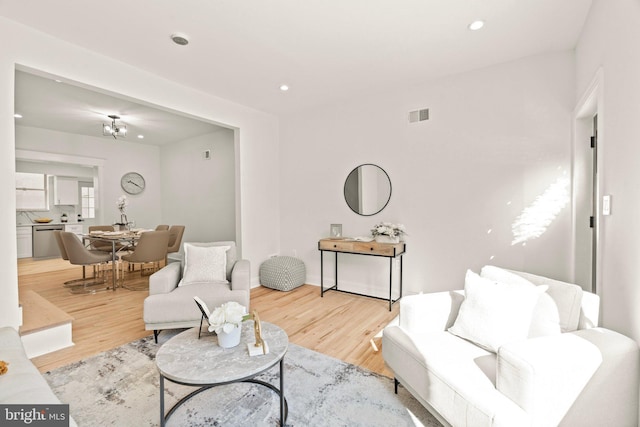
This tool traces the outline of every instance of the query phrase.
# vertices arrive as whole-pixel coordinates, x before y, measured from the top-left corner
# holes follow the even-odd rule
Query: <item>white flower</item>
[[[401,236],[406,233],[405,228],[403,224],[395,224],[387,222],[382,222],[375,225],[371,232],[374,237],[378,235],[385,235],[393,237],[397,237]]]
[[[128,200],[126,196],[125,195],[121,195],[118,199],[116,203],[117,208],[119,209],[121,213],[124,213],[125,210],[128,205]]]
[[[220,307],[215,308],[209,316],[209,323],[210,325],[208,329],[210,332],[214,331],[218,333],[222,331],[229,333],[242,322],[246,313],[246,308],[237,302],[232,301],[221,305]]]

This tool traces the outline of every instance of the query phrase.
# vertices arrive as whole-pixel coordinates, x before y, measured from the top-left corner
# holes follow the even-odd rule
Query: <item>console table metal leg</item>
[[[389,311],[392,311],[392,293],[393,273],[393,262],[394,258],[389,258],[390,264],[389,286]]]
[[[321,261],[321,296],[322,298],[324,293],[323,278],[323,264],[324,266],[323,259],[323,251],[320,251]]]
[[[335,270],[334,285],[336,290],[338,290],[338,252],[335,252]]]
[[[399,279],[400,283],[400,289],[399,298],[397,299],[401,299],[403,294],[403,256],[400,256],[400,275]]]

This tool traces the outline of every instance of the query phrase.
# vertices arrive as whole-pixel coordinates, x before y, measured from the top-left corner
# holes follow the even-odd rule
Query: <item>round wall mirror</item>
[[[376,165],[372,164],[364,164],[355,168],[351,171],[346,179],[344,186],[344,195],[347,205],[356,213],[360,215],[367,216],[375,215],[384,209],[390,200],[391,194],[391,182],[389,176],[383,169]]]

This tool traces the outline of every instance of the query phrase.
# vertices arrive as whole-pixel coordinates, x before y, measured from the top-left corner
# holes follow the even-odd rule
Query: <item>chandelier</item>
[[[126,125],[122,124],[116,124],[116,120],[120,119],[120,117],[116,115],[109,115],[108,117],[112,119],[111,124],[103,124],[103,136],[113,136],[114,139],[117,139],[117,137],[126,137],[127,130]]]

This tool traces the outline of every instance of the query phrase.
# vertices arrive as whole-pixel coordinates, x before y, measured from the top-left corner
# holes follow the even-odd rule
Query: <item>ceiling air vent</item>
[[[429,109],[420,109],[422,110],[418,110],[409,112],[409,122],[412,123],[421,121],[425,121],[429,119]]]

